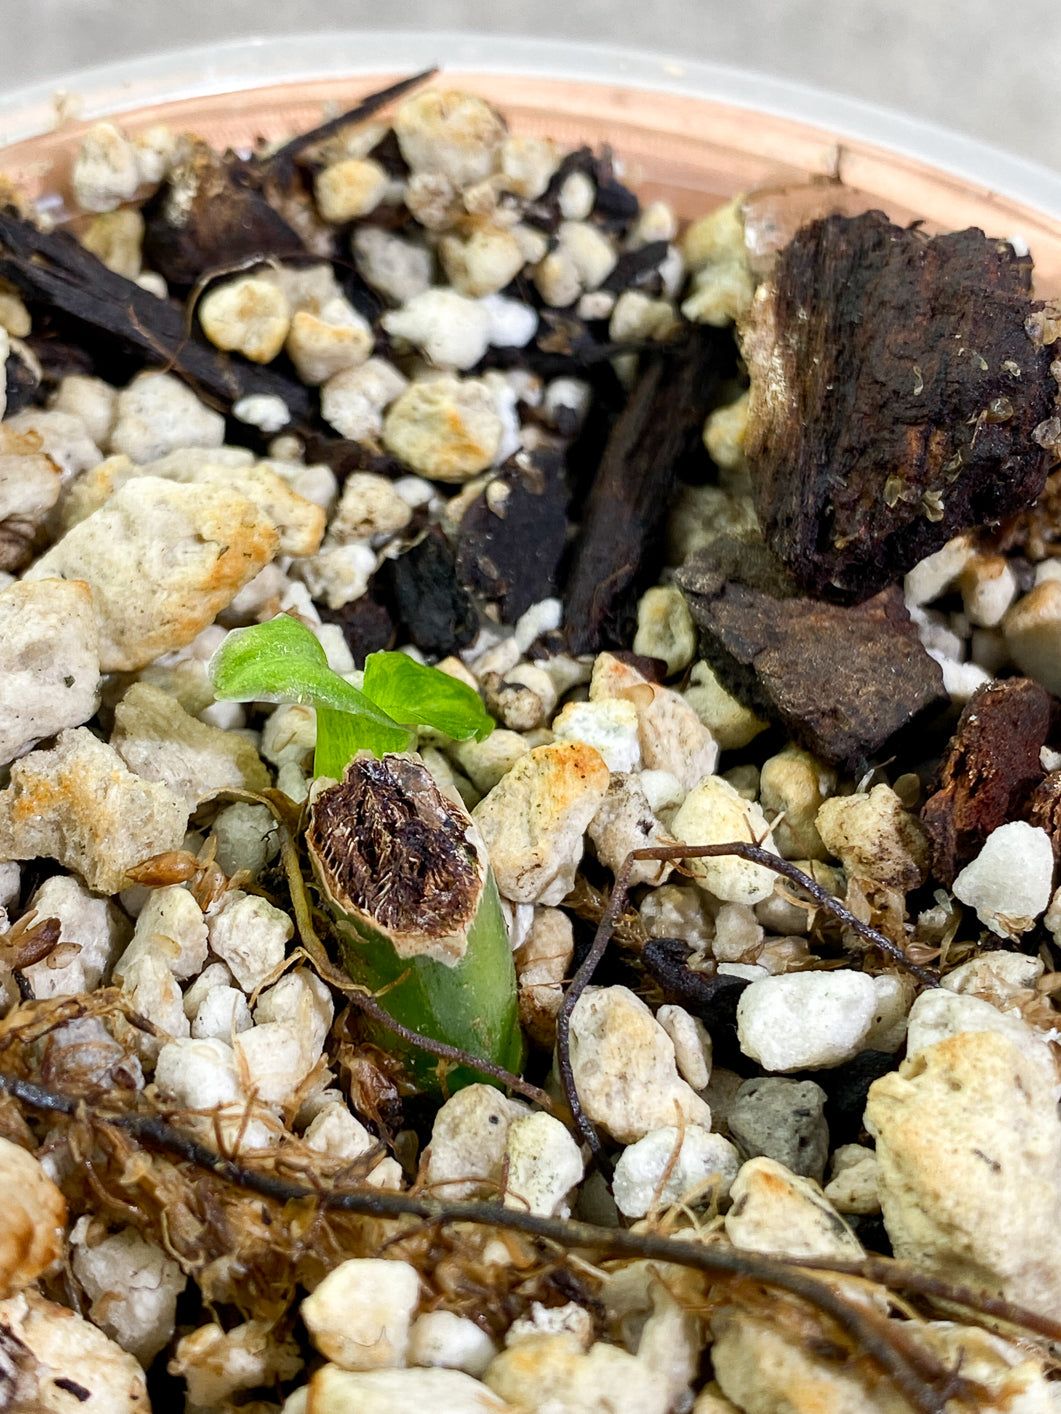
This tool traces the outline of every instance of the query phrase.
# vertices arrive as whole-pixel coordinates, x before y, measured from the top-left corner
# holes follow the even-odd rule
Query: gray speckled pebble
[[[781,1163],[795,1174],[822,1182],[828,1156],[829,1134],[823,1112],[826,1094],[815,1082],[776,1077],[764,1077],[745,1082],[740,1088],[728,1116],[730,1135],[746,1157],[766,1156]]]

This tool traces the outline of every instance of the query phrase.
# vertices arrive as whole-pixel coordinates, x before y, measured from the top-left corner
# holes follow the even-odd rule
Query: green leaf
[[[346,766],[360,750],[368,750],[378,757],[390,752],[402,752],[415,748],[416,736],[405,727],[387,720],[388,726],[361,714],[317,705],[317,735],[314,759],[314,774],[341,780]]]
[[[376,754],[407,750],[415,743],[415,737],[364,694],[329,668],[325,651],[310,630],[291,615],[282,614],[267,622],[231,631],[211,659],[208,670],[218,699],[242,701],[296,702],[312,705],[318,710],[316,772],[341,778],[343,768],[359,749],[370,749]]]
[[[364,692],[376,704],[398,721],[433,727],[455,740],[485,740],[496,724],[486,711],[477,692],[463,682],[435,668],[426,666],[399,652],[379,652],[368,655],[365,663]]]

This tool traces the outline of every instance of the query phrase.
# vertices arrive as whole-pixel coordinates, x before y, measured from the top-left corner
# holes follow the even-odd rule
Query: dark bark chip
[[[1055,703],[1048,690],[1028,679],[1017,678],[987,683],[976,691],[964,709],[941,766],[940,787],[926,802],[920,815],[931,842],[934,874],[949,888],[959,871],[977,855],[989,834],[1004,823],[1024,817],[1025,805],[1045,775],[1039,752],[1049,738]],[[1045,816],[1053,814],[1052,792],[1039,798],[1038,807],[1044,818],[1032,820],[1054,834]]]
[[[741,339],[752,381],[747,446],[756,511],[767,543],[790,569],[806,593],[846,603],[867,600],[964,528],[998,521],[1030,504],[1043,489],[1050,458],[1031,435],[1053,413],[1057,387],[1048,370],[1059,345],[1040,343],[1024,326],[1038,306],[1031,298],[1031,260],[975,229],[929,238],[919,230],[896,227],[879,211],[854,217],[832,216],[806,224],[780,253],[771,280],[759,290]]]
[[[568,496],[561,454],[538,451],[522,456],[504,468],[464,512],[458,532],[457,575],[463,587],[497,605],[501,623],[512,624],[535,603],[558,594],[558,569],[566,545]]]
[[[779,722],[797,742],[825,762],[850,771],[860,771],[899,731],[947,703],[941,669],[922,646],[896,586],[857,606],[838,606],[800,597],[782,598],[729,581],[692,560],[677,575],[701,634],[702,653],[726,688],[758,714]]]

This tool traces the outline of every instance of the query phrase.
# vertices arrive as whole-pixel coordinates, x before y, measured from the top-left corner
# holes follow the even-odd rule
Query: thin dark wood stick
[[[0,211],[0,274],[14,283],[27,298],[58,309],[98,331],[116,337],[152,363],[171,369],[208,401],[228,413],[239,398],[256,393],[281,397],[295,423],[307,422],[313,409],[310,391],[300,382],[271,367],[262,367],[222,353],[187,336],[183,310],[113,271],[65,231],[44,232],[9,209]]]
[[[281,175],[290,167],[296,157],[307,148],[325,140],[344,128],[366,120],[390,102],[429,80],[438,72],[438,66],[433,67],[401,80],[386,88],[369,95],[352,108],[304,133],[297,135],[268,155],[253,160],[253,166],[260,172]]]
[[[557,1016],[556,1037],[557,1065],[564,1096],[580,1134],[588,1145],[606,1177],[610,1177],[611,1166],[596,1128],[581,1105],[570,1056],[570,1023],[573,1010],[593,975],[611,939],[615,924],[626,900],[629,878],[637,853],[632,853],[627,856],[619,870],[608,904],[601,918],[591,947],[569,986]]]
[[[813,899],[869,944],[881,950],[927,987],[939,987],[939,977],[936,971],[922,967],[911,960],[900,946],[878,930],[860,920],[834,896],[791,862],[756,844],[738,841],[725,843],[695,846],[649,847],[633,851],[626,861],[641,860],[668,861],[678,863],[690,859],[736,856],[764,867],[788,879],[810,894]]]
[[[850,1261],[832,1260],[826,1262],[813,1258],[786,1258],[790,1265],[854,1276],[880,1284],[893,1290],[917,1293],[937,1302],[959,1306],[1005,1323],[1037,1334],[1054,1343],[1061,1344],[1061,1321],[1012,1303],[989,1292],[951,1284],[893,1258],[870,1254],[863,1259]]]
[[[882,933],[861,921],[824,888],[790,862],[756,844],[735,841],[721,844],[644,847],[628,854],[617,874],[609,902],[601,918],[591,947],[569,986],[557,1018],[557,1064],[564,1095],[579,1131],[607,1176],[610,1169],[598,1132],[581,1105],[570,1059],[570,1021],[574,1008],[593,975],[611,939],[614,928],[627,899],[630,872],[636,860],[680,862],[691,859],[736,856],[765,867],[785,877],[809,893],[814,900],[872,945],[879,948],[909,971],[926,986],[937,987],[939,983],[938,974],[911,961],[900,947]]]
[[[850,1301],[823,1280],[780,1258],[717,1244],[698,1243],[645,1232],[603,1228],[582,1222],[546,1218],[491,1202],[451,1202],[424,1195],[388,1192],[367,1186],[356,1190],[319,1188],[292,1182],[248,1167],[220,1154],[156,1116],[121,1113],[90,1112],[83,1101],[10,1076],[0,1075],[0,1090],[37,1110],[65,1115],[120,1130],[187,1163],[280,1204],[314,1199],[323,1210],[380,1218],[411,1217],[434,1224],[469,1223],[516,1231],[564,1250],[582,1249],[596,1253],[599,1259],[632,1258],[682,1265],[718,1279],[747,1279],[800,1298],[834,1321],[864,1354],[871,1356],[919,1414],[945,1414],[946,1399],[975,1388],[964,1383],[956,1391],[953,1374],[927,1351],[910,1352],[879,1317]],[[819,1269],[828,1271],[829,1263],[817,1263]]]

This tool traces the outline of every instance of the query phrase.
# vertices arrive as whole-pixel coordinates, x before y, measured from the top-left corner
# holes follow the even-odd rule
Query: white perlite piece
[[[421,351],[432,364],[440,369],[464,371],[481,361],[490,343],[491,321],[488,310],[475,298],[470,298],[454,289],[434,287],[416,295],[399,309],[387,312],[381,317],[381,324],[388,334],[404,340]]]
[[[36,442],[40,450],[58,465],[63,475],[64,485],[99,462],[103,458],[100,450],[88,435],[83,423],[78,416],[60,410],[31,407],[9,418],[6,425],[10,432],[17,435],[25,434]]]
[[[353,472],[345,479],[341,497],[328,527],[328,542],[344,544],[354,541],[371,541],[378,544],[384,543],[408,525],[413,513],[411,506],[401,497],[390,478],[368,472]]]
[[[1050,838],[1044,829],[1018,819],[999,826],[988,837],[976,858],[959,873],[953,884],[954,895],[962,902],[974,908],[980,921],[999,937],[1016,937],[1030,929],[1049,904],[1052,890],[1054,859]]]
[[[146,225],[139,211],[129,207],[97,215],[80,234],[81,243],[110,270],[126,279],[138,282],[142,269],[142,244]]]
[[[579,741],[597,749],[611,772],[636,772],[642,765],[637,711],[632,703],[617,698],[595,702],[570,702],[564,705],[553,721],[551,729],[558,740]]]
[[[404,100],[395,114],[393,126],[403,157],[413,172],[437,172],[445,175],[456,188],[484,180],[497,169],[501,145],[507,136],[505,123],[500,114],[481,97],[455,90],[427,89]]]
[[[146,1368],[174,1334],[177,1298],[188,1283],[178,1264],[153,1243],[147,1241],[131,1228],[125,1228],[95,1244],[73,1240],[72,1269],[90,1302],[88,1314],[99,1327]]]
[[[359,225],[354,231],[351,242],[352,254],[359,272],[370,286],[397,306],[430,287],[434,262],[433,252],[424,245],[373,225]]]
[[[941,980],[941,987],[959,994],[971,994],[999,1005],[1015,999],[1019,994],[1035,987],[1045,970],[1045,965],[1040,957],[1002,950],[993,950],[973,958],[950,971]],[[1050,927],[1049,911],[1045,923]]]
[[[115,725],[111,743],[128,766],[144,779],[163,783],[186,801],[190,810],[216,792],[229,787],[259,792],[270,787],[270,777],[252,742],[240,734],[209,725],[189,715],[175,698],[149,683],[133,683],[115,710]]]
[[[511,1407],[491,1392],[486,1386],[462,1371],[451,1369],[399,1369],[364,1371],[347,1371],[329,1363],[316,1372],[308,1387],[308,1401],[301,1408],[284,1406],[284,1414],[303,1414],[310,1409],[316,1414],[405,1414],[415,1410],[429,1410],[439,1414],[515,1414]]]
[[[505,428],[492,390],[482,379],[460,379],[447,375],[436,379],[412,383],[391,406],[384,419],[382,437],[385,446],[417,472],[431,479],[452,483],[462,483],[491,466],[501,450]]]
[[[528,1105],[520,1101],[509,1100],[493,1087],[475,1083],[463,1088],[443,1104],[435,1118],[430,1142],[425,1152],[425,1184],[445,1200],[495,1196],[501,1180],[508,1133],[512,1123],[529,1115]]]
[[[98,510],[70,530],[27,571],[26,580],[59,578],[85,580],[90,586],[100,629],[100,667],[105,671],[140,669],[162,654],[189,644],[276,554],[280,540],[271,518],[243,496],[220,485],[181,485],[150,475],[131,479]]]
[[[492,1338],[472,1320],[445,1310],[427,1311],[415,1319],[410,1331],[407,1355],[410,1365],[426,1367],[458,1369],[474,1377],[480,1377],[499,1351]]]
[[[880,1213],[880,1201],[878,1187],[878,1162],[874,1151],[856,1144],[846,1144],[836,1149],[831,1160],[832,1177],[823,1189],[825,1198],[840,1214],[867,1215]]]
[[[495,728],[483,743],[472,739],[454,744],[450,751],[477,791],[486,793],[492,790],[521,759],[529,755],[531,749],[523,734],[502,728]]]
[[[571,1016],[570,1039],[571,1064],[580,1100],[590,1119],[604,1127],[619,1143],[630,1144],[652,1131],[682,1121],[710,1129],[710,1108],[677,1073],[673,1042],[645,1004],[624,986],[586,988]]]
[[[714,771],[718,761],[719,748],[710,732],[680,693],[650,682],[641,674],[609,653],[598,655],[594,664],[590,692],[591,702],[617,698],[632,702],[637,712],[642,761],[646,769],[667,771],[674,775],[687,792],[702,779]]]
[[[155,1083],[160,1093],[172,1096],[179,1104],[189,1109],[203,1110],[234,1105],[242,1098],[233,1047],[219,1039],[192,1040],[182,1038],[166,1043],[160,1050],[156,1064]]]
[[[907,1414],[910,1406],[888,1382],[864,1380],[855,1367],[816,1354],[802,1336],[785,1329],[782,1324],[734,1307],[726,1307],[712,1319],[712,1360],[718,1381],[728,1398],[705,1404],[703,1394],[694,1406],[694,1414],[729,1414],[737,1409],[762,1414]],[[984,1388],[980,1409],[991,1414],[1050,1414],[1058,1407],[1042,1366],[1024,1342],[1010,1344],[982,1329],[941,1322],[888,1321],[884,1328],[915,1349],[923,1350],[945,1369],[960,1369],[962,1377]]]
[[[893,1053],[899,1049],[906,1037],[913,986],[910,978],[895,974],[883,973],[872,978],[876,996],[876,1005],[873,1023],[865,1039],[865,1049]]]
[[[680,842],[691,845],[702,845],[735,842],[757,843],[772,853],[777,853],[773,838],[761,809],[757,804],[745,800],[729,782],[718,776],[706,776],[688,794],[671,821],[672,832]],[[686,861],[686,867],[700,886],[720,900],[751,905],[761,902],[773,892],[776,876],[764,867],[733,856]]]
[[[168,1373],[184,1379],[187,1386],[187,1404],[193,1408],[215,1409],[236,1392],[293,1378],[302,1368],[302,1358],[292,1338],[278,1339],[271,1322],[252,1320],[226,1331],[218,1324],[207,1324],[182,1337],[167,1367]]]
[[[453,288],[462,295],[474,299],[497,294],[513,280],[525,263],[520,242],[505,226],[485,221],[466,234],[448,233],[441,238],[439,250],[442,265]]]
[[[325,221],[342,225],[372,212],[383,198],[390,180],[386,171],[380,164],[370,158],[349,157],[330,164],[319,171],[314,180],[314,191],[317,207]]]
[[[330,993],[324,983],[304,968],[288,974],[262,995],[255,1009],[255,1025],[235,1035],[232,1042],[244,1092],[255,1094],[264,1104],[277,1108],[292,1104],[300,1094],[301,1087],[318,1063],[333,1015]]]
[[[359,598],[364,594],[377,567],[377,554],[365,543],[354,543],[339,545],[325,545],[320,552],[300,562],[296,570],[315,599],[322,601],[332,610],[337,610]]]
[[[93,715],[99,704],[99,638],[89,585],[77,580],[43,579],[30,583],[16,582],[0,592],[0,764],[6,764],[40,741],[64,728],[80,726]]]
[[[561,1306],[546,1307],[540,1302],[533,1300],[529,1312],[517,1318],[510,1326],[504,1336],[505,1347],[510,1348],[524,1341],[536,1339],[544,1335],[566,1334],[574,1338],[582,1350],[588,1350],[593,1341],[593,1320],[586,1308],[573,1301]]]
[[[652,1131],[623,1151],[616,1165],[613,1182],[613,1193],[617,1207],[625,1215],[632,1218],[644,1217],[652,1208],[665,1208],[695,1194],[700,1201],[725,1198],[740,1167],[740,1157],[735,1146],[721,1135],[711,1133],[701,1125],[690,1125],[683,1132],[673,1125]]]
[[[636,1352],[639,1363],[667,1382],[670,1410],[689,1409],[692,1403],[694,1384],[699,1383],[701,1357],[705,1344],[704,1323],[699,1313],[700,1303],[699,1291],[687,1273],[679,1274],[671,1267],[663,1278],[649,1279],[646,1284],[651,1307],[638,1338]]]
[[[514,961],[517,973],[520,1022],[533,1041],[544,1049],[551,1049],[555,1037],[556,1017],[563,1000],[563,986],[573,955],[573,927],[570,917],[560,909],[534,906],[529,931],[514,952]]]
[[[94,896],[75,876],[55,875],[45,881],[29,901],[29,908],[36,911],[38,920],[57,918],[60,924],[60,944],[75,944],[80,951],[61,966],[49,967],[47,958],[24,969],[38,1000],[93,991],[107,975],[128,934],[128,924],[119,909],[108,900]]]
[[[111,457],[77,479],[63,506],[64,528],[68,530],[104,505],[110,497],[131,481],[148,475],[183,485],[208,485],[251,502],[271,521],[277,533],[279,553],[298,557],[317,550],[326,526],[324,508],[297,491],[292,478],[281,475],[282,462],[253,461],[250,454],[241,448],[223,447],[214,449],[188,448],[175,450],[141,467],[123,456]]]
[[[94,1325],[66,1307],[47,1300],[33,1291],[26,1291],[0,1302],[0,1326],[18,1354],[17,1375],[18,1407],[40,1414],[73,1414],[81,1409],[110,1414],[145,1414],[150,1408],[144,1372],[137,1361]],[[70,1383],[84,1391],[84,1397],[69,1393]]]
[[[212,987],[202,999],[191,1015],[190,1035],[195,1039],[217,1038],[230,1043],[236,1034],[250,1029],[253,1022],[247,1001],[243,992],[234,986],[222,985]],[[185,995],[185,1012],[189,1012]]]
[[[875,1138],[883,1216],[896,1256],[957,1285],[1000,1293],[1008,1300],[1042,1312],[1056,1310],[1061,1300],[1061,1133],[1056,1104],[1056,1084],[1007,1037],[993,1030],[954,1035],[904,1061],[898,1070],[874,1082],[869,1091],[864,1123]]]
[[[820,836],[815,822],[818,811],[836,788],[836,773],[826,767],[809,753],[790,745],[764,762],[761,768],[759,797],[764,813],[774,822],[773,831],[778,850],[787,859],[825,859],[829,853]]]
[[[829,853],[840,860],[849,877],[867,878],[890,888],[906,892],[921,885],[928,873],[929,851],[927,836],[917,817],[905,810],[894,790],[885,784],[878,784],[869,792],[829,798],[818,810],[816,820],[817,830]]]
[[[179,448],[219,448],[224,440],[224,417],[206,407],[176,376],[164,373],[145,373],[137,376],[117,397],[115,421],[108,448],[111,453],[125,453],[134,463],[145,464]]]
[[[244,276],[214,285],[199,301],[197,312],[203,332],[212,344],[225,351],[237,351],[252,362],[268,363],[278,355],[284,344],[290,325],[290,310],[286,296],[271,280],[253,276]]]
[[[519,759],[472,814],[487,845],[501,895],[517,903],[559,904],[571,889],[584,851],[583,835],[603,801],[609,782],[609,770],[597,751],[581,743],[561,743],[539,747]]]
[[[680,1074],[695,1090],[702,1091],[709,1084],[712,1058],[712,1044],[710,1036],[702,1022],[679,1005],[665,1004],[656,1012],[656,1018],[674,1044],[676,1063]]]
[[[126,972],[138,958],[150,954],[165,963],[177,979],[184,980],[197,976],[205,965],[207,954],[207,926],[201,908],[189,891],[179,884],[153,889],[137,918],[132,942],[114,968],[114,979],[120,983]]]
[[[638,606],[638,625],[633,644],[633,652],[661,659],[666,663],[668,676],[680,672],[688,666],[696,655],[697,633],[684,596],[675,585],[651,587],[642,597]]]
[[[165,785],[146,782],[126,769],[118,754],[83,727],[62,731],[54,747],[34,752],[12,764],[10,786],[0,794],[0,856],[10,859],[52,858],[82,876],[89,888],[98,893],[114,894],[128,885],[127,870],[149,857],[182,847],[188,819],[188,806]]]
[[[343,296],[328,299],[318,310],[302,309],[293,316],[285,347],[303,382],[318,386],[337,374],[364,364],[372,353],[374,342],[372,328],[364,318]]]
[[[185,1014],[179,985],[163,959],[150,953],[140,953],[122,971],[122,992],[129,1005],[153,1025],[154,1034],[137,1036],[137,1044],[141,1059],[149,1066],[155,1060],[166,1040],[187,1038],[190,1034],[190,1024]]]
[[[230,877],[241,869],[248,869],[254,878],[260,873],[266,862],[278,853],[280,846],[276,822],[268,807],[247,801],[237,801],[219,811],[214,821],[213,832],[217,839],[216,863]]]
[[[738,1037],[742,1051],[772,1073],[838,1066],[862,1050],[877,1009],[877,994],[870,975],[846,969],[783,974],[753,981],[740,997],[737,1010]]]
[[[300,1313],[315,1347],[327,1358],[347,1370],[368,1370],[404,1366],[411,1324],[419,1299],[420,1279],[414,1267],[403,1261],[366,1258],[346,1260],[333,1270],[300,1305]]]
[[[268,434],[279,432],[283,428],[291,421],[290,410],[282,398],[277,395],[265,394],[252,394],[236,400],[232,407],[232,414],[237,420]]]
[[[649,806],[638,775],[613,772],[605,798],[587,829],[600,861],[617,875],[630,851],[648,847],[670,847],[677,843],[656,818]],[[666,861],[641,860],[634,862],[628,880],[632,887],[644,883],[656,885],[666,881],[674,866]]]
[[[545,1217],[566,1216],[569,1210],[564,1201],[583,1176],[584,1166],[579,1147],[566,1128],[558,1119],[542,1111],[513,1120],[507,1132],[505,1151],[508,1163],[505,1205]]]
[[[75,198],[84,211],[109,212],[134,196],[140,181],[140,174],[135,150],[120,128],[110,122],[100,122],[91,127],[81,139],[72,167],[71,182]]]
[[[732,1205],[725,1219],[726,1236],[737,1247],[759,1252],[785,1254],[789,1256],[857,1260],[865,1254],[854,1234],[824,1196],[819,1185],[812,1180],[795,1174],[774,1159],[756,1156],[742,1166],[730,1190]]]
[[[62,1194],[33,1155],[6,1138],[0,1138],[0,1202],[3,1219],[0,1229],[0,1299],[8,1298],[33,1282],[62,1257],[67,1208]]]
[[[347,367],[329,376],[321,386],[321,416],[343,436],[352,440],[377,441],[382,433],[383,411],[408,387],[408,381],[400,371],[385,360],[373,357],[354,367]]]
[[[1007,612],[1001,626],[1008,653],[1021,672],[1039,682],[1052,693],[1061,692],[1061,581],[1050,578],[1038,583]]]
[[[989,1001],[973,996],[956,993],[942,987],[923,991],[910,1009],[907,1037],[907,1058],[911,1058],[951,1037],[966,1033],[993,1031],[1004,1036],[1023,1053],[1027,1061],[1041,1071],[1047,1083],[1056,1085],[1058,1080],[1048,1033],[1034,1029],[1015,1011],[1001,1011]]]
[[[639,1414],[665,1414],[671,1404],[668,1380],[620,1347],[598,1341],[585,1352],[576,1337],[566,1333],[528,1337],[500,1354],[487,1369],[483,1381],[502,1398],[520,1410],[563,1410],[567,1414],[597,1414],[603,1410],[635,1411]]]
[[[40,449],[40,439],[32,434],[17,433],[6,420],[0,423],[0,524],[3,528],[5,541],[11,539],[13,544],[0,543],[0,566],[12,568],[18,565],[24,547],[32,538],[39,524],[58,499],[63,484],[60,466]]]
[[[289,915],[262,898],[235,890],[228,894],[221,910],[209,920],[209,940],[212,951],[227,964],[236,980],[246,993],[250,993],[267,981],[283,962],[287,943],[293,935],[293,924]]]
[[[283,1131],[273,1117],[260,1104],[255,1111],[256,1118],[248,1120],[249,1099],[243,1088],[233,1047],[221,1038],[191,1039],[186,1030],[184,1035],[165,1042],[159,1050],[155,1066],[155,1084],[159,1093],[172,1098],[180,1108],[209,1112],[200,1118],[189,1117],[189,1125],[209,1142],[217,1143],[218,1128],[224,1143],[241,1152],[249,1153],[275,1144]]]

